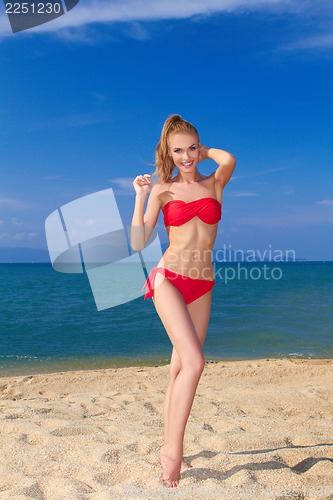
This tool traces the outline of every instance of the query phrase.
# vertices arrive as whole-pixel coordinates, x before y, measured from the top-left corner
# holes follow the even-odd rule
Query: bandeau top
[[[218,223],[222,216],[222,207],[220,202],[214,198],[210,197],[207,197],[188,202],[180,200],[171,200],[164,205],[162,209],[164,216],[164,226],[181,226],[196,216],[197,216],[204,222],[208,224],[214,224]]]

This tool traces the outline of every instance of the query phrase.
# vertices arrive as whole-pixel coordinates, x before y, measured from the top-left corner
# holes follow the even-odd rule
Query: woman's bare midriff
[[[217,231],[217,225],[210,225],[202,222],[197,216],[181,226],[167,228],[170,243],[164,254],[156,267],[163,267],[181,275],[188,276],[195,279],[205,279],[209,280],[214,279],[214,274],[212,262],[212,253]]]

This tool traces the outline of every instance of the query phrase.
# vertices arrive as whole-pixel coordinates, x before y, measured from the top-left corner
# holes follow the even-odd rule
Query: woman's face
[[[170,136],[169,141],[169,154],[171,155],[175,165],[181,172],[188,173],[193,172],[199,160],[200,148],[198,137],[194,134],[188,133],[175,133]]]

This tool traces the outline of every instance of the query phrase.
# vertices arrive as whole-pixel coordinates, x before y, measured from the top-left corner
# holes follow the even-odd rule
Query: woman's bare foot
[[[167,487],[174,488],[178,486],[180,479],[180,473],[181,463],[178,459],[174,459],[168,456],[163,445],[160,450],[160,459],[163,471],[163,482]]]

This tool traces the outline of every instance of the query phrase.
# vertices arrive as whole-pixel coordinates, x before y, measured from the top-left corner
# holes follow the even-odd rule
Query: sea
[[[155,366],[170,363],[171,344],[155,310],[152,300],[144,300],[142,296],[118,306],[98,311],[86,274],[67,274],[56,272],[51,264],[0,264],[0,375],[5,376],[89,369],[114,368],[129,366]],[[216,284],[214,288],[211,315],[204,351],[207,362],[277,358],[333,358],[333,262],[214,262]]]

